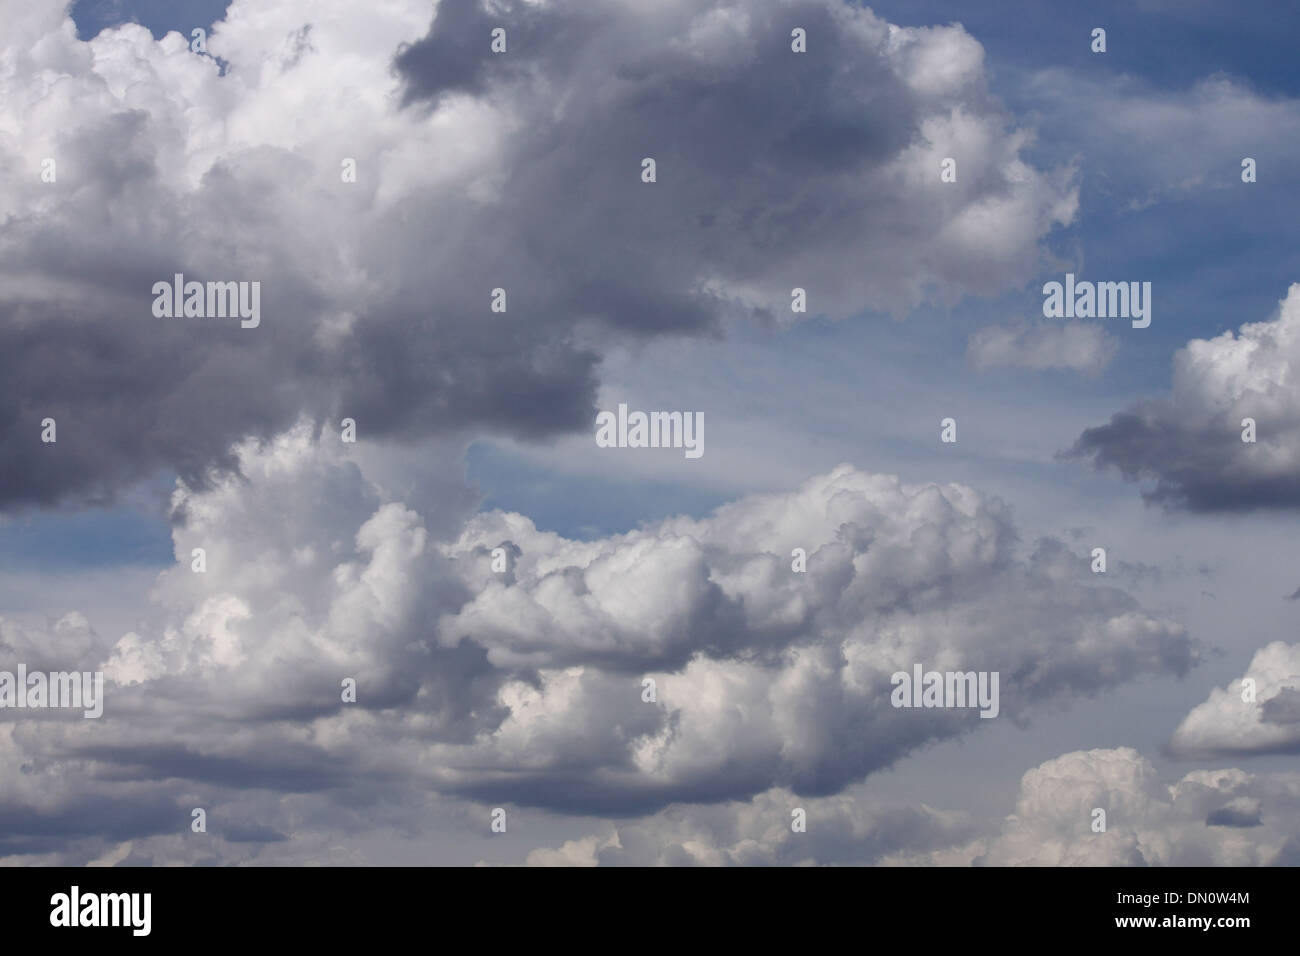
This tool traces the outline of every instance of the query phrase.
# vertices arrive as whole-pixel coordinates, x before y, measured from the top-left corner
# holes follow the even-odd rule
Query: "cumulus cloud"
[[[408,440],[461,433],[542,436],[589,424],[602,349],[616,338],[714,331],[726,317],[789,315],[790,288],[808,288],[811,311],[837,316],[1003,290],[1032,274],[1041,236],[1074,216],[1075,191],[1067,172],[1037,170],[1020,158],[1029,138],[985,91],[982,47],[959,27],[899,28],[841,0],[661,4],[499,3],[490,18],[477,2],[442,0],[430,25],[428,3],[233,2],[200,57],[174,32],[156,42],[144,27],[124,24],[81,42],[60,5],[3,0],[5,71],[0,88],[0,167],[8,184],[0,204],[0,507],[110,498],[126,483],[171,468],[195,486],[236,463],[229,448],[245,436],[270,440],[306,414],[321,422],[352,416],[369,436]],[[261,326],[249,331],[226,319],[154,319],[151,286],[178,273],[193,281],[261,281]],[[486,25],[499,19],[510,29],[509,53],[491,55]],[[939,184],[939,161],[960,156],[958,183]],[[791,26],[809,30],[809,53],[790,52]],[[642,157],[658,160],[657,183],[640,183]],[[58,443],[39,442],[42,418],[57,420]],[[489,312],[492,289],[507,289],[508,312]],[[357,182],[341,181],[344,160],[356,160]],[[55,160],[56,181],[42,182],[43,160]]]
[[[517,703],[493,739],[473,752],[480,779],[463,792],[482,797],[507,790],[515,800],[612,806],[744,797],[776,784],[815,794],[832,793],[929,741],[962,734],[979,722],[972,711],[896,709],[889,704],[890,674],[921,662],[927,669],[1000,672],[1002,714],[1022,720],[1043,700],[1094,694],[1144,672],[1184,674],[1200,653],[1179,624],[1144,612],[1124,591],[1092,586],[1086,560],[1051,538],[1040,541],[1023,562],[1012,555],[1016,534],[1005,506],[961,485],[912,485],[845,467],[811,480],[793,494],[745,498],[702,520],[676,518],[610,539],[580,543],[536,530],[524,517],[496,513],[477,516],[450,551],[474,598],[440,624],[443,643],[473,641],[496,667],[537,668],[539,681],[517,683]],[[553,788],[548,774],[529,765],[578,759],[597,751],[618,771]],[[493,578],[487,555],[508,541],[521,551],[508,580]],[[626,707],[643,675],[656,679],[658,706]],[[807,551],[808,573],[790,571],[795,547]]]
[[[1300,774],[1250,774],[1236,769],[1191,771],[1171,786],[1163,785],[1150,761],[1131,748],[1068,752],[1024,773],[1013,812],[1000,826],[986,827],[967,814],[943,811],[923,804],[903,805],[874,798],[859,789],[826,798],[806,799],[779,788],[746,800],[708,806],[674,805],[647,817],[528,854],[526,862],[533,866],[658,865],[1102,866],[1207,866],[1294,865],[1300,854]],[[793,808],[805,810],[806,832],[795,832],[791,825]],[[1105,810],[1105,832],[1093,831],[1094,810]]]
[[[1006,324],[988,326],[977,331],[968,340],[967,358],[976,369],[985,370],[1001,367],[1021,367],[1036,370],[1067,369],[1091,376],[1099,374],[1113,360],[1118,348],[1117,340],[1100,326],[1083,322],[1071,322],[1063,324],[1032,323],[1021,320]]]
[[[1300,852],[1300,774],[1252,774],[1236,769],[1192,771],[1172,786],[1163,786],[1151,762],[1131,748],[1074,752],[1051,760],[1024,774],[1014,814],[1008,818],[1002,830],[972,862],[978,865],[1079,866],[1221,866],[1294,865]],[[1093,809],[1106,810],[1106,832],[1092,831]]]
[[[1172,393],[1168,398],[1140,402],[1112,417],[1110,423],[1085,430],[1068,454],[1089,460],[1099,468],[1115,467],[1127,480],[1154,480],[1155,485],[1142,493],[1147,500],[1197,511],[1290,508],[1300,505],[1300,313],[1300,284],[1292,285],[1272,320],[1247,324],[1209,340],[1193,340],[1175,354]],[[1254,419],[1256,442],[1243,442],[1243,419]]]
[[[1277,640],[1257,651],[1242,677],[1224,688],[1214,688],[1207,699],[1187,714],[1173,735],[1171,747],[1179,753],[1208,754],[1300,753],[1300,645],[1289,645]],[[1253,691],[1245,682],[1253,680]]]
[[[0,805],[17,830],[58,819],[87,859],[107,851],[105,833],[138,842],[184,831],[190,807],[216,792],[227,802],[224,855],[294,853],[275,837],[326,821],[345,830],[369,827],[355,809],[360,784],[399,821],[434,797],[580,812],[651,813],[674,802],[744,801],[775,788],[826,798],[931,741],[955,737],[987,724],[971,709],[896,709],[889,704],[893,670],[1000,671],[1002,718],[1027,720],[1039,705],[1104,691],[1142,674],[1183,675],[1200,654],[1180,625],[1145,611],[1124,591],[1096,585],[1086,558],[1047,538],[1021,558],[1007,506],[966,486],[904,483],[844,466],[786,494],[743,498],[702,519],[675,518],[606,539],[576,542],[539,529],[521,515],[495,512],[470,516],[457,537],[434,538],[422,516],[367,474],[369,458],[304,423],[270,443],[248,441],[234,449],[239,471],[194,489],[181,482],[173,498],[176,566],[158,576],[152,617],[115,641],[98,638],[75,614],[45,630],[0,624],[7,660],[44,645],[51,665],[106,671],[104,718],[94,722],[48,711],[6,726]],[[357,703],[344,703],[339,688],[347,676],[357,680]],[[492,548],[512,555],[507,573],[492,571]],[[807,573],[790,568],[795,547],[807,551]],[[258,807],[255,830],[230,807]],[[204,548],[206,572],[191,571],[194,548]],[[656,701],[642,699],[643,678],[656,680]],[[185,849],[163,844],[164,858]]]
[[[953,845],[960,845],[976,834],[974,822],[964,813],[940,811],[928,806],[875,803],[857,793],[807,799],[778,788],[755,796],[752,800],[705,806],[675,805],[642,819],[616,824],[609,833],[567,841],[559,847],[531,850],[524,862],[531,866],[650,866],[857,865],[889,862],[897,852],[920,853],[941,852]],[[803,810],[802,831],[794,830],[794,810]]]

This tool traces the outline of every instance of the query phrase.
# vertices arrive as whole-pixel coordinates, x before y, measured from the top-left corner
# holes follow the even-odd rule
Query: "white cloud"
[[[1260,649],[1254,656],[1242,677],[1224,688],[1213,688],[1207,700],[1195,707],[1182,721],[1173,735],[1171,747],[1180,753],[1207,754],[1291,753],[1300,751],[1300,646],[1276,641]],[[1246,691],[1245,679],[1254,681],[1253,694]]]
[[[1086,558],[1045,540],[1022,562],[1012,556],[1015,533],[1004,505],[959,485],[910,485],[845,466],[811,480],[793,494],[744,498],[701,520],[676,518],[608,539],[580,543],[537,530],[521,515],[479,514],[447,552],[472,599],[440,624],[444,646],[472,640],[497,668],[538,672],[506,685],[511,715],[493,736],[471,747],[439,748],[442,763],[471,766],[495,786],[515,786],[520,799],[546,800],[541,768],[599,758],[610,766],[573,799],[646,800],[703,799],[752,794],[774,784],[832,791],[881,767],[926,741],[967,732],[972,713],[900,711],[889,706],[890,675],[919,663],[934,669],[1000,671],[1002,707],[1011,720],[1026,717],[1038,701],[1096,692],[1144,672],[1183,673],[1199,656],[1179,624],[1147,614],[1119,590],[1092,586]],[[506,575],[490,572],[491,550],[500,547],[519,555]],[[640,681],[646,675],[657,681],[658,705],[640,703]],[[808,552],[808,574],[791,571],[792,549]]]
[[[858,788],[827,798],[807,798],[778,788],[748,799],[707,806],[671,806],[654,814],[563,844],[559,849],[537,849],[526,857],[529,865],[737,865],[1030,866],[1224,866],[1293,865],[1300,857],[1300,774],[1252,774],[1236,769],[1191,771],[1171,786],[1164,785],[1150,762],[1132,748],[1068,752],[1024,773],[1013,814],[991,831],[966,814],[882,801]],[[791,812],[797,807],[806,811],[806,832],[793,832]],[[1096,808],[1105,811],[1105,832],[1093,830]]]
[[[966,814],[940,811],[926,805],[879,804],[857,792],[828,797],[802,797],[782,789],[773,789],[751,799],[708,806],[675,805],[637,820],[617,823],[607,835],[592,835],[566,842],[557,849],[540,848],[527,854],[526,865],[703,866],[846,864],[886,863],[903,849],[918,854],[941,851],[974,835],[974,825]],[[792,827],[794,809],[804,810],[803,830],[797,833]]]
[[[1182,674],[1199,654],[1179,624],[1144,612],[1124,591],[1095,585],[1086,558],[1049,539],[1017,559],[1014,528],[1004,504],[961,485],[911,485],[844,466],[787,494],[743,498],[702,519],[674,518],[625,535],[582,543],[538,530],[522,515],[475,514],[456,539],[433,541],[423,518],[366,475],[372,457],[303,425],[271,442],[238,446],[238,474],[174,495],[176,565],[157,578],[152,616],[115,642],[99,639],[74,615],[56,628],[47,645],[109,674],[101,722],[30,718],[18,724],[3,758],[8,778],[33,787],[52,774],[70,785],[36,803],[19,788],[6,791],[9,812],[63,814],[83,831],[111,812],[126,815],[107,830],[143,840],[169,815],[158,807],[197,791],[252,790],[269,804],[245,839],[261,853],[285,853],[270,835],[293,827],[273,795],[316,794],[308,804],[333,825],[365,828],[347,807],[359,780],[393,799],[415,792],[584,813],[649,811],[673,803],[743,799],[783,786],[813,796],[833,794],[932,740],[954,737],[986,724],[970,710],[899,710],[890,706],[890,673],[920,663],[931,669],[1000,671],[1003,718],[1026,720],[1039,705],[1103,691],[1142,674]],[[5,623],[0,632],[14,646],[34,647],[47,637]],[[492,573],[490,549],[503,544],[518,556],[509,575]],[[358,703],[340,700],[343,677],[357,678]],[[792,548],[808,551],[808,573],[791,571]],[[190,571],[192,548],[206,549],[207,572]],[[642,701],[644,676],[657,679],[657,702]],[[86,860],[107,851],[100,844],[78,844]],[[85,800],[109,809],[86,816]]]
[[[1300,774],[1255,775],[1239,770],[1195,770],[1170,787],[1162,785],[1152,764],[1131,748],[1074,752],[1048,761],[1024,775],[1014,814],[1007,819],[1002,831],[973,862],[984,865],[1075,866],[1230,866],[1294,864],[1299,853]],[[1092,831],[1094,808],[1106,810],[1106,832]]]

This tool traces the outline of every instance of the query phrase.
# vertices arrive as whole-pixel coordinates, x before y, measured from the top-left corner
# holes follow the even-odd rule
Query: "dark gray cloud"
[[[1246,828],[1261,826],[1261,822],[1258,809],[1252,810],[1227,807],[1209,813],[1205,821],[1207,826],[1216,826]]]
[[[1283,725],[1294,724],[1300,724],[1300,689],[1292,687],[1285,687],[1274,696],[1262,702],[1261,709],[1262,719],[1267,723]]]
[[[511,144],[514,160],[500,187],[514,241],[541,253],[566,282],[548,291],[546,309],[592,317],[635,332],[706,327],[727,303],[709,291],[747,292],[745,304],[762,311],[788,311],[789,289],[798,284],[814,288],[814,311],[844,312],[914,303],[926,284],[954,293],[994,290],[1018,272],[1009,259],[988,260],[990,249],[950,240],[963,212],[983,202],[1013,232],[1039,236],[1057,213],[1068,218],[1072,194],[1035,174],[1018,183],[1006,164],[1015,153],[970,159],[970,181],[950,208],[921,183],[938,181],[927,146],[960,153],[965,135],[1001,134],[1005,119],[984,89],[979,48],[961,30],[891,34],[869,12],[822,0],[782,4],[731,2],[708,7],[671,1],[646,12],[615,4],[503,4],[488,14],[476,0],[444,3],[426,38],[403,50],[395,60],[407,103],[444,107],[452,93],[474,93],[527,117]],[[494,25],[507,29],[511,44],[507,54],[491,54],[487,39]],[[638,178],[643,157],[656,158],[659,182],[648,188]],[[789,36],[795,26],[808,31],[810,53],[792,54]],[[954,112],[973,128],[945,127]]]
[[[517,80],[528,63],[536,63],[549,54],[552,63],[561,49],[572,49],[572,43],[555,45],[557,40],[575,40],[565,33],[586,21],[610,19],[595,5],[584,15],[583,11],[544,12],[534,4],[512,3],[498,6],[499,13],[490,13],[479,0],[442,0],[436,6],[436,20],[428,35],[414,44],[404,45],[394,60],[407,82],[403,100],[408,104],[422,99],[437,99],[450,92],[481,93],[486,87],[490,78]],[[515,55],[503,56],[491,52],[487,39],[495,28],[507,26],[507,50]]]
[[[1245,324],[1211,340],[1192,340],[1174,356],[1173,390],[1170,398],[1144,401],[1114,415],[1108,424],[1086,429],[1064,457],[1089,460],[1098,468],[1114,468],[1127,480],[1153,482],[1143,493],[1145,500],[1191,511],[1241,511],[1264,508],[1291,509],[1300,506],[1300,389],[1295,377],[1300,357],[1300,285],[1292,285],[1273,320]],[[1253,422],[1254,442],[1243,440],[1248,437],[1246,420]]]
[[[61,96],[42,98],[46,75],[24,70],[3,79],[4,101],[36,104],[10,119],[21,133],[0,149],[0,164],[16,183],[0,212],[0,508],[110,499],[124,485],[169,468],[195,487],[232,466],[231,443],[279,434],[304,415],[331,428],[351,416],[364,436],[416,441],[447,434],[542,437],[590,425],[602,351],[611,340],[670,334],[716,334],[729,316],[789,316],[790,288],[808,287],[812,311],[838,315],[1001,290],[1032,271],[1040,237],[1074,214],[1069,179],[1033,170],[1019,159],[1024,137],[985,91],[981,47],[958,27],[901,31],[839,0],[807,0],[777,8],[752,0],[716,5],[508,4],[489,16],[479,4],[446,0],[429,29],[425,4],[314,16],[311,4],[238,8],[212,32],[208,50],[230,65],[224,76],[174,34],[157,44],[138,26],[103,32],[88,45],[61,33],[58,10],[25,11],[8,32],[9,43],[51,51],[48,67],[62,74]],[[242,330],[234,320],[153,317],[151,286],[178,273],[193,281],[260,281],[262,324]],[[960,154],[961,180],[939,190],[938,160]],[[509,29],[509,53],[491,55],[488,31],[499,20]],[[809,30],[809,53],[790,52],[791,26]],[[658,183],[639,181],[643,156],[658,159]],[[40,443],[42,418],[57,420],[58,444]],[[489,312],[492,289],[506,289],[508,312]],[[45,157],[58,161],[56,182],[39,180]],[[341,181],[343,159],[357,160],[357,182]]]
[[[287,837],[273,828],[254,823],[227,826],[220,834],[226,840],[235,843],[273,843],[286,841]]]
[[[138,793],[131,795],[88,795],[59,806],[0,804],[0,857],[42,854],[64,850],[72,842],[87,837],[110,841],[125,841],[180,829],[187,814],[161,795]]]
[[[1154,480],[1152,486],[1142,491],[1144,501],[1198,512],[1245,511],[1261,508],[1292,508],[1300,505],[1300,475],[1289,472],[1274,474],[1254,468],[1248,457],[1256,450],[1241,441],[1241,424],[1225,415],[1213,421],[1189,420],[1177,403],[1153,402],[1114,415],[1108,424],[1085,429],[1065,457],[1090,460],[1098,469],[1114,468],[1128,481]],[[1265,420],[1262,424],[1266,428],[1278,423]]]

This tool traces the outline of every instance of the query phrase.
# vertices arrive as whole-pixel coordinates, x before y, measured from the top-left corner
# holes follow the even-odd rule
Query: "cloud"
[[[1001,367],[1021,367],[1036,370],[1063,369],[1077,371],[1088,376],[1096,376],[1112,361],[1118,349],[1117,340],[1098,325],[1081,322],[1071,322],[1059,325],[1026,322],[1022,320],[1003,325],[988,326],[977,331],[968,340],[967,358],[976,369],[985,370]]]
[[[505,4],[490,18],[477,3],[444,0],[430,28],[428,3],[233,3],[198,56],[176,32],[156,42],[144,27],[124,24],[83,43],[58,5],[4,1],[6,70],[0,88],[0,168],[10,184],[0,201],[0,508],[111,500],[124,485],[173,469],[194,488],[237,463],[229,449],[247,437],[270,440],[306,416],[320,423],[353,417],[364,434],[409,442],[482,433],[537,439],[588,426],[594,411],[600,359],[612,342],[662,335],[715,333],[732,318],[788,315],[791,287],[808,288],[811,312],[840,316],[1002,291],[1032,274],[1042,236],[1075,214],[1069,171],[1038,171],[1020,157],[1030,139],[986,92],[982,47],[959,27],[898,28],[839,0],[802,0],[777,8],[751,0],[702,9],[695,3]],[[180,273],[192,281],[260,281],[262,323],[254,330],[223,319],[154,318],[152,285]],[[511,29],[509,53],[493,56],[484,27],[498,17]],[[960,157],[959,183],[939,183],[939,160]],[[808,54],[789,51],[794,22],[811,31]],[[658,159],[658,183],[640,183],[641,159]],[[488,311],[493,288],[507,289],[507,313]],[[43,418],[57,420],[58,442],[40,442]],[[342,181],[343,160],[356,160],[357,182]],[[43,160],[56,160],[56,181],[42,182]]]
[[[1241,159],[1251,157],[1258,163],[1259,183],[1289,184],[1294,173],[1300,127],[1300,101],[1292,97],[1265,94],[1252,86],[1251,80],[1217,73],[1179,89],[1170,89],[1149,78],[1090,69],[1055,67],[1027,74],[1018,93],[1036,111],[1044,149],[1080,150],[1079,130],[1085,130],[1094,144],[1104,142],[1104,150],[1085,149],[1088,190],[1105,200],[1105,209],[1131,213],[1162,203],[1200,200],[1199,216],[1242,207]]]
[[[1051,760],[1024,774],[1014,814],[1008,818],[1002,830],[973,861],[980,866],[1230,866],[1293,865],[1300,842],[1300,774],[1253,775],[1237,769],[1192,771],[1172,786],[1162,786],[1151,762],[1131,748],[1074,752]],[[1106,810],[1106,832],[1092,831],[1093,809]]]
[[[1300,503],[1300,367],[1300,284],[1292,285],[1273,320],[1247,324],[1209,340],[1193,340],[1175,354],[1172,393],[1168,398],[1140,402],[1113,416],[1108,424],[1086,429],[1067,454],[1092,461],[1098,468],[1115,467],[1127,480],[1154,480],[1154,487],[1142,494],[1147,500],[1194,511],[1221,511],[1260,508],[1295,508]],[[1242,442],[1244,418],[1256,422],[1256,443]]]
[[[1151,762],[1131,748],[1071,752],[1047,761],[1023,774],[1013,814],[991,829],[966,814],[881,800],[858,788],[832,797],[807,799],[778,788],[748,800],[708,806],[675,805],[638,820],[616,824],[608,830],[528,853],[527,865],[711,865],[1052,866],[1207,866],[1292,865],[1300,848],[1300,774],[1250,774],[1237,769],[1192,771],[1171,786],[1162,784]],[[792,830],[792,809],[805,810],[806,831]],[[1095,809],[1105,810],[1105,832],[1094,832]]]
[[[723,866],[859,865],[887,862],[891,855],[904,850],[914,853],[937,852],[972,838],[977,830],[967,814],[941,811],[928,806],[872,802],[859,793],[807,799],[778,788],[744,801],[708,806],[675,805],[639,820],[617,823],[607,835],[593,835],[566,842],[557,849],[541,848],[529,852],[524,863],[530,866]],[[805,830],[797,832],[792,827],[794,809],[803,810]]]
[[[1094,694],[1144,672],[1182,674],[1199,659],[1199,650],[1177,623],[1146,614],[1121,590],[1092,587],[1086,559],[1045,538],[1023,562],[1013,557],[1014,529],[1004,505],[959,485],[910,485],[845,466],[809,481],[794,494],[744,498],[701,520],[673,519],[610,539],[577,543],[537,530],[519,515],[478,515],[450,551],[473,599],[440,624],[442,643],[473,641],[500,668],[537,668],[537,679],[511,684],[511,716],[473,758],[479,781],[461,780],[461,793],[485,800],[488,793],[570,809],[744,797],[776,784],[812,794],[833,793],[929,741],[963,734],[975,725],[970,711],[902,711],[889,705],[890,675],[918,663],[941,670],[999,671],[1003,714],[1024,719],[1039,701]],[[597,753],[619,770],[555,786],[542,766],[582,761]],[[487,554],[509,541],[523,553],[506,579],[492,576]],[[658,707],[638,703],[639,680],[656,679]],[[807,551],[809,573],[791,572],[793,548]]]
[[[108,852],[98,833],[120,825],[84,809],[85,800],[121,807],[146,795],[154,810],[121,835],[141,843],[185,831],[192,806],[219,806],[226,822],[213,834],[298,833],[307,807],[322,828],[373,830],[357,806],[380,803],[397,827],[418,827],[410,815],[433,799],[624,815],[680,803],[746,800],[777,787],[811,798],[831,796],[929,742],[960,736],[987,724],[970,709],[896,709],[889,704],[892,672],[920,663],[929,669],[999,671],[1003,719],[1026,721],[1039,707],[1102,692],[1144,674],[1184,675],[1200,651],[1178,623],[1146,612],[1123,590],[1096,585],[1085,557],[1048,538],[1021,557],[1007,506],[964,485],[919,484],[841,467],[785,494],[741,498],[703,519],[675,518],[595,542],[563,539],[515,513],[489,512],[462,519],[460,533],[436,539],[422,516],[369,474],[374,459],[303,423],[270,443],[247,441],[232,450],[240,468],[197,489],[181,483],[173,497],[175,566],[158,575],[151,613],[117,641],[102,639],[74,614],[47,630],[0,622],[6,660],[44,646],[51,665],[105,670],[105,716],[96,722],[58,712],[26,713],[9,727],[0,759],[0,807],[20,829],[44,814],[78,836],[69,858],[84,861]],[[249,838],[201,846],[224,859],[298,852],[279,841]],[[490,569],[496,546],[514,555],[508,574]],[[807,573],[790,569],[795,547],[807,550]],[[356,704],[342,701],[342,680],[357,680]],[[642,700],[643,678],[656,680],[657,700]],[[206,572],[192,571],[193,549],[204,548]],[[161,856],[190,852],[164,842]]]
[[[1210,813],[1206,819],[1206,826],[1220,826],[1245,828],[1261,826],[1258,800],[1247,798],[1239,798],[1229,805]]]
[[[828,0],[798,0],[778,6],[744,0],[706,8],[677,0],[629,15],[630,7],[563,0],[543,6],[509,2],[489,16],[475,0],[448,0],[425,38],[397,56],[408,101],[446,105],[467,94],[532,118],[513,141],[528,174],[501,178],[515,230],[544,232],[556,258],[586,263],[565,304],[577,312],[610,311],[612,321],[649,328],[711,310],[708,296],[787,316],[792,286],[808,288],[812,311],[841,317],[872,308],[905,309],[925,300],[1005,289],[1031,276],[1039,238],[1074,216],[1076,195],[1067,171],[1044,173],[1027,166],[1018,155],[1031,136],[1015,128],[985,88],[982,47],[958,26],[914,29],[891,26],[867,10]],[[506,55],[464,40],[501,23],[520,34]],[[566,212],[567,229],[553,229],[553,196],[566,194],[580,182],[585,201]],[[638,224],[617,245],[598,241],[611,220]],[[637,181],[641,160],[649,155],[658,161],[658,182],[649,190]],[[958,185],[939,182],[940,161],[960,156]],[[796,25],[808,31],[809,53],[791,53],[790,32]],[[669,290],[677,308],[655,308],[657,290]]]
[[[1214,688],[1207,699],[1187,714],[1174,733],[1170,746],[1177,752],[1187,754],[1227,755],[1300,752],[1300,645],[1289,645],[1277,640],[1256,652],[1243,676],[1225,688]],[[1242,700],[1251,696],[1242,682],[1247,679],[1254,680],[1253,699]]]

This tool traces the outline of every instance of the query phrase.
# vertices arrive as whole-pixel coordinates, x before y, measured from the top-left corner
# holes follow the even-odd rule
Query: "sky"
[[[1300,860],[1300,645],[1294,642],[1300,497],[1299,79],[1290,45],[1300,13],[1266,3],[963,4],[829,0],[523,0],[192,2],[1,3],[0,178],[0,862],[10,865],[1290,865]],[[680,448],[602,447],[598,415],[622,406],[703,420],[701,455]],[[104,713],[5,705],[4,672],[102,672]],[[1148,288],[1149,318],[1045,315],[1045,285],[1067,278]],[[900,707],[896,675],[921,670],[999,677],[996,715],[965,706]],[[154,287],[184,281],[258,283],[258,315],[169,314]]]

